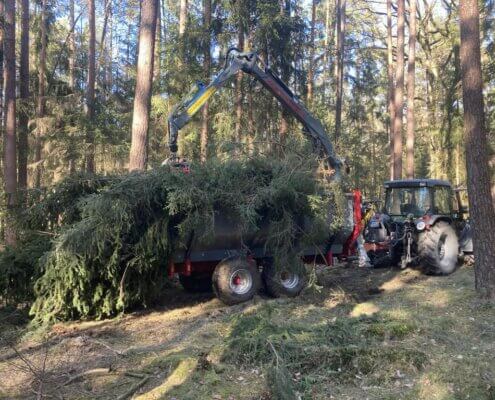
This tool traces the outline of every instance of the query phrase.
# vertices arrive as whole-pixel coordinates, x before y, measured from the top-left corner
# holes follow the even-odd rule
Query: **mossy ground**
[[[126,373],[143,374],[150,377],[134,396],[141,399],[268,399],[272,398],[335,399],[495,399],[495,308],[478,300],[473,287],[473,269],[464,267],[448,277],[430,277],[413,270],[365,270],[341,265],[333,269],[323,268],[318,271],[320,290],[310,289],[296,299],[269,299],[258,297],[246,304],[228,308],[209,296],[184,294],[178,288],[174,302],[150,312],[140,312],[111,320],[56,325],[45,334],[28,332],[21,327],[25,320],[18,316],[9,326],[2,320],[2,337],[8,337],[10,345],[3,341],[0,353],[0,397],[36,398],[36,392],[73,399],[115,399],[141,380]],[[109,372],[85,376],[63,385],[79,373],[96,368],[109,368]]]

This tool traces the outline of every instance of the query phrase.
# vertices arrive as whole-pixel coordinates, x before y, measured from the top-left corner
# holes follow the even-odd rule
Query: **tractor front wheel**
[[[419,255],[426,272],[439,275],[447,275],[453,272],[456,268],[458,264],[458,259],[459,247],[457,234],[451,225],[444,221],[439,221],[428,230],[421,233],[419,237],[418,246]]]

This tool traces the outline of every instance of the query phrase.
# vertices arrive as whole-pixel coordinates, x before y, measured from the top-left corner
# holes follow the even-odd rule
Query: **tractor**
[[[472,240],[470,223],[466,216],[469,210],[461,204],[461,190],[454,190],[449,182],[435,179],[410,179],[384,182],[385,199],[380,212],[375,213],[364,230],[365,248],[374,267],[389,265],[405,268],[409,266],[421,266],[427,274],[448,275],[456,269],[460,258],[472,259]]]

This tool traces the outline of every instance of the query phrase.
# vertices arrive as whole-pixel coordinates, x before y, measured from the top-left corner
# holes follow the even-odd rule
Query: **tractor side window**
[[[436,187],[435,190],[435,212],[438,214],[451,214],[452,210],[452,192],[450,188],[446,187]]]

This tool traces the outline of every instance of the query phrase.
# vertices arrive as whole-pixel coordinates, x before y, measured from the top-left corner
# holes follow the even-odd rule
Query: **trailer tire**
[[[232,305],[244,302],[250,300],[258,291],[261,285],[261,278],[257,267],[255,263],[251,263],[247,259],[239,257],[230,257],[220,262],[216,267],[212,277],[212,287],[217,297],[223,302],[228,305]]]
[[[189,276],[184,275],[179,273],[179,280],[181,284],[185,291],[192,293],[207,293],[212,291],[212,278],[211,274],[197,274],[193,273]]]
[[[428,230],[421,233],[418,239],[418,250],[420,258],[426,273],[437,275],[447,275],[453,272],[456,268],[458,264],[458,259],[459,247],[457,234],[451,224],[444,221],[439,221]]]
[[[298,296],[307,284],[307,276],[305,268],[303,264],[301,266],[297,271],[284,270],[280,271],[277,270],[272,262],[268,262],[263,266],[262,277],[266,291],[271,296],[277,298],[282,296],[293,297]]]

